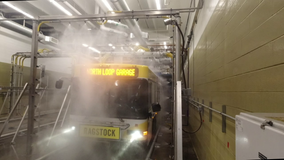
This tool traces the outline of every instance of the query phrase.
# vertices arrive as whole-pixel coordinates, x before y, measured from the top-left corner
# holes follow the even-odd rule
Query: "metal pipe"
[[[15,55],[12,55],[11,57],[11,61],[10,76],[10,87],[14,87],[13,83],[14,85],[14,76],[13,78],[14,70],[14,59]],[[9,107],[9,111],[8,112],[12,109],[13,93],[11,91],[10,99],[9,101],[10,101]],[[10,90],[12,91],[14,90]]]
[[[40,106],[39,108],[42,99],[44,95],[47,88],[47,86],[46,86],[43,91],[41,95],[40,96],[39,101],[38,101],[36,110],[38,111],[38,117],[37,115],[38,119],[37,117],[38,127],[38,132],[40,128],[40,117],[41,119]],[[39,84],[38,85],[39,87]]]
[[[160,126],[157,131],[151,146],[149,151],[145,159],[146,160],[150,160],[150,157],[154,147],[154,145],[156,141],[158,135],[160,131]]]
[[[3,110],[5,106],[5,104],[10,93],[10,90],[7,91],[7,92],[4,100],[0,111],[0,115],[1,115]]]
[[[176,74],[175,73],[176,78],[176,82],[179,81],[181,81],[181,64],[180,66],[181,62],[181,51],[180,47],[176,47],[175,50],[176,48],[176,57],[175,55],[176,61],[176,68],[175,72]],[[180,33],[177,26],[175,28],[176,45],[176,46],[180,46],[181,44],[181,40]],[[180,17],[176,17],[177,25],[178,25],[182,24],[180,22]]]
[[[85,16],[87,15],[73,16],[41,16],[37,19],[40,21],[45,21],[47,20],[52,21],[56,21],[69,20],[67,21],[74,20],[90,20],[95,19],[99,21],[100,21],[103,19],[121,19],[125,18],[128,19],[143,18],[141,17],[148,18],[157,18],[158,16],[162,16],[158,18],[164,18],[164,16],[173,15],[178,15],[182,12],[191,12],[195,11],[190,9],[198,9],[196,8],[184,8],[182,9],[176,9],[156,10],[152,10],[132,11],[124,11],[117,13],[101,14],[91,15]],[[9,19],[4,19],[6,20],[11,20]],[[0,20],[1,21],[3,21],[3,18],[2,20]]]
[[[52,151],[48,153],[43,156],[36,159],[34,160],[43,160],[50,156],[63,149],[69,146],[66,146],[68,145],[61,147]]]
[[[18,100],[17,98],[16,102],[13,107],[6,120],[2,127],[1,131],[0,132],[0,138],[3,132],[6,127],[6,126],[9,122],[9,121],[15,110],[19,102],[23,95],[23,94],[25,91],[28,85],[28,83],[26,83],[24,87],[23,88],[23,89],[18,97]]]
[[[66,116],[69,109],[70,103],[71,103],[71,99],[69,99],[67,107],[65,111],[64,116],[62,120],[61,127],[62,127],[65,121]]]
[[[198,104],[208,109],[220,114],[229,118],[233,120],[235,120],[235,118],[229,115],[215,109],[209,107],[205,105],[194,100],[190,99],[190,101],[193,101],[193,102]],[[192,102],[190,102],[190,103],[194,105]]]
[[[24,120],[29,107],[30,106],[27,106],[22,118],[18,126],[13,138],[11,142],[12,146],[13,145],[15,144],[15,140],[18,133],[22,124],[23,120]]]
[[[26,151],[27,155],[30,155],[32,152],[32,143],[34,124],[34,112],[35,104],[36,90],[35,92],[36,86],[37,67],[37,63],[38,39],[38,34],[37,30],[38,26],[38,21],[33,21],[32,43],[31,47],[30,74],[30,79],[29,98],[29,102],[28,117],[27,136],[27,142]]]
[[[175,15],[181,13],[189,12],[193,12],[197,9],[201,9],[203,7],[201,6],[197,7],[186,8],[182,8],[172,9],[174,8],[157,10],[154,9],[150,10],[132,11],[119,11],[118,13],[100,14],[93,15],[87,16],[69,16],[69,19],[68,16],[41,16],[38,18],[33,19],[29,18],[0,18],[0,21],[22,20],[30,20],[32,21],[37,20],[42,21],[49,20],[53,21],[54,20],[62,20],[68,18],[69,20],[72,19],[80,19],[85,20],[89,18],[98,18],[103,19],[101,18],[117,17],[118,14],[120,17],[121,18],[125,17],[127,15],[135,16],[136,15],[144,15],[148,17],[151,15],[157,16],[160,15]],[[160,17],[163,18],[165,17]]]
[[[4,135],[0,137],[2,138],[5,137],[6,138],[7,137],[15,134],[15,132],[11,132],[11,133],[2,134]],[[51,123],[47,123],[41,126],[42,127],[43,127],[56,123],[54,122],[49,122]],[[21,132],[28,131],[26,130],[28,129],[23,129],[18,132]],[[36,126],[35,129],[37,128]],[[61,121],[60,119],[59,121]]]
[[[44,114],[41,115],[49,115],[49,114],[55,114],[55,113],[58,113],[58,111],[54,111],[54,112],[45,112]],[[12,122],[12,121],[18,121],[18,120],[21,120],[21,118],[14,118],[14,119],[10,119],[10,122]],[[4,121],[0,121],[0,123],[5,123],[5,120]],[[35,114],[37,116],[38,114]],[[6,118],[5,118],[6,119]]]
[[[54,125],[50,136],[48,141],[47,145],[49,145],[50,140],[53,135],[55,129],[57,124],[62,111],[66,101],[68,95],[70,91],[71,85],[69,85],[68,89],[65,96],[61,106],[57,117]]]
[[[21,160],[20,159],[18,155],[14,146],[13,145],[11,146],[15,155],[17,160]]]
[[[183,140],[182,133],[182,93],[181,95],[182,88],[181,81],[177,81],[176,96],[176,112],[175,119],[176,123],[175,130],[175,156],[174,154],[175,160],[182,160],[183,158],[183,149],[182,138]]]
[[[175,80],[176,92],[175,97],[176,95],[175,104],[175,120],[174,118],[175,126],[174,125],[175,132],[175,160],[181,160],[183,159],[182,154],[182,117],[181,108],[182,104],[181,99],[181,76],[181,49],[180,47],[176,47],[175,60]],[[175,28],[176,46],[180,46],[181,42],[180,32],[179,31],[177,26]],[[178,16],[177,18],[176,16],[177,25],[179,25],[181,24],[180,16]]]

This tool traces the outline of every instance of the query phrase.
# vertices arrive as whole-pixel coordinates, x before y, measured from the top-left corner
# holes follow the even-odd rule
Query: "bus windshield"
[[[132,119],[143,119],[147,118],[148,114],[148,84],[147,80],[143,79],[98,79],[96,80],[90,80],[83,84],[74,92],[72,100],[75,101],[72,106],[71,110],[72,114],[92,116],[100,117],[104,117]]]

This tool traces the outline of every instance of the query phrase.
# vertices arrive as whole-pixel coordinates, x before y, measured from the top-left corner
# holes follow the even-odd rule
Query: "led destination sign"
[[[88,69],[88,73],[92,75],[99,76],[111,76],[128,77],[137,77],[138,73],[137,74],[137,69],[135,68],[90,68],[92,69]]]

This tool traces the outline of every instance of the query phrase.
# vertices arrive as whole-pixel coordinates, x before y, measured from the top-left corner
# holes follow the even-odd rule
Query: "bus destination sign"
[[[92,75],[99,76],[108,76],[125,77],[136,77],[138,76],[137,69],[138,68],[90,68],[89,70],[88,68],[88,73]]]

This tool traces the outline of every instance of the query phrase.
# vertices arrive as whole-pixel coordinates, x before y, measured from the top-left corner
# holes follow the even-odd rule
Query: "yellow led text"
[[[93,75],[99,75],[110,76],[114,75],[115,71],[115,69],[108,69],[97,68],[93,69],[89,69],[89,73]]]
[[[135,69],[117,69],[116,71],[116,75],[119,76],[135,76]]]

